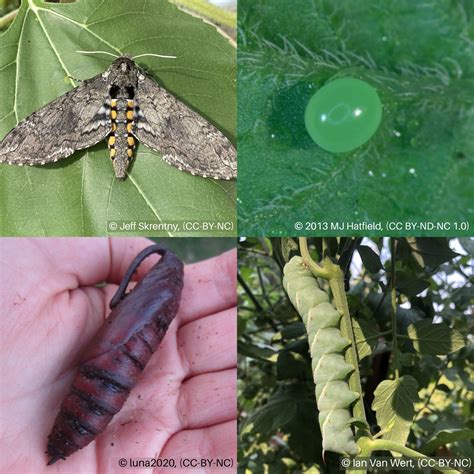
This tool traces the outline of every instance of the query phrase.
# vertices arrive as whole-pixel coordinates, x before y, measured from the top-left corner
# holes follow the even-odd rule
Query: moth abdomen
[[[94,440],[96,436],[104,430],[110,422],[112,418],[120,409],[128,396],[130,389],[126,387],[116,380],[115,376],[91,366],[83,366],[76,376],[70,391],[61,404],[60,410],[48,439],[47,453],[50,457],[49,465],[60,459],[64,459],[76,451],[82,448]]]
[[[101,400],[95,397],[90,392],[83,391],[73,385],[69,394],[68,397],[74,397],[83,404],[84,409],[101,416],[108,415],[113,416],[117,411],[111,406],[106,403],[103,399]]]
[[[108,146],[116,177],[120,179],[124,179],[130,163],[133,158],[133,155],[136,144],[133,133],[134,131],[136,107],[134,101],[129,98],[118,97],[110,100],[110,120],[112,129],[108,138]]]
[[[52,457],[65,458],[90,443],[100,433],[105,430],[112,418],[122,407],[129,395],[130,391],[136,384],[140,375],[144,369],[152,354],[142,338],[133,336],[130,340],[112,350],[86,362],[80,369],[74,380],[71,390],[62,403],[48,442],[48,454]]]

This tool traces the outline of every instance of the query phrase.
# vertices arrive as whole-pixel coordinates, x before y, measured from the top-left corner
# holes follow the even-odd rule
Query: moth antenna
[[[134,60],[141,57],[150,56],[164,58],[171,59],[175,59],[178,57],[176,56],[162,55],[150,53],[146,53],[144,54],[138,55],[133,57]]]
[[[104,54],[109,55],[115,58],[117,58],[120,56],[106,51],[85,51],[77,50],[76,53],[87,54]]]

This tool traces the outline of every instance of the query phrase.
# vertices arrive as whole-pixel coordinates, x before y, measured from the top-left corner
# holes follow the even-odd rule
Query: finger
[[[179,329],[177,337],[177,343],[180,356],[187,377],[209,372],[213,372],[232,368],[236,367],[237,359],[237,346],[236,307],[219,313],[202,318],[196,321],[192,321]]]
[[[113,281],[118,283],[133,259],[142,249],[152,244],[150,240],[143,238],[17,238],[13,239],[6,239],[6,245],[2,249],[2,261],[7,259],[8,255],[15,254],[15,266],[31,270],[32,262],[42,276],[54,272],[73,276],[77,283],[71,287],[91,285],[106,281],[110,273]]]
[[[72,274],[75,278],[66,285],[67,289],[73,289],[79,286],[93,285],[105,281],[116,284],[120,283],[132,261],[141,250],[153,244],[150,240],[143,238],[94,238],[88,239],[76,238],[56,239],[51,242],[41,239],[36,239],[50,262],[56,262],[62,274]],[[226,309],[236,304],[236,251],[232,250],[221,255],[198,263],[186,266],[185,271],[185,281],[180,314],[184,322]],[[137,272],[134,276],[134,280],[140,280],[158,260],[158,256],[149,256],[138,268]]]
[[[1,264],[9,264],[10,279],[21,279],[23,287],[27,286],[38,287],[43,291],[51,292],[75,288],[79,285],[78,278],[83,275],[95,284],[101,280],[96,277],[98,269],[108,268],[109,254],[108,250],[107,239],[97,238],[14,238],[5,240],[1,248]],[[15,258],[11,259],[12,254]]]
[[[180,308],[178,314],[181,325],[199,318],[225,310],[235,306],[237,297],[236,288],[237,256],[236,251],[237,250],[233,249],[218,256],[195,264],[185,266],[185,281]]]
[[[231,472],[235,472],[236,468],[237,424],[235,420],[206,428],[182,431],[171,437],[160,454],[160,458],[165,459],[174,458],[178,464],[182,460],[189,459],[201,460],[208,459],[212,460],[216,464],[218,457],[224,465]],[[212,468],[192,469],[193,474],[219,472],[223,472],[223,468],[215,466]],[[169,469],[162,469],[155,471],[160,474],[165,474],[169,473]]]
[[[186,380],[181,386],[179,399],[177,404],[179,417],[181,421],[181,426],[185,429],[203,428],[235,419],[236,415],[236,369],[222,371],[199,375]]]
[[[56,265],[62,274],[70,274],[76,278],[76,284],[67,288],[71,289],[78,286],[89,286],[106,281],[112,283],[119,284],[130,264],[140,251],[154,243],[146,238],[130,238],[84,238],[34,239],[39,241],[42,252],[48,260]],[[158,261],[158,257],[150,256],[140,266],[133,278],[139,280]]]

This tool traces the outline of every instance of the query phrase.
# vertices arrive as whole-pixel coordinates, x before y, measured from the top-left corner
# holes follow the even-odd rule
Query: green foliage
[[[242,234],[292,235],[295,222],[348,221],[469,221],[474,224],[471,210],[474,183],[471,171],[474,157],[474,102],[469,90],[474,89],[474,44],[471,40],[474,14],[470,1],[427,0],[420,3],[409,0],[342,0],[288,1],[240,0],[239,5],[239,88],[238,113],[240,206],[239,223]],[[377,88],[384,108],[381,126],[367,144],[351,152],[335,155],[322,150],[311,140],[304,126],[304,111],[309,98],[330,79],[344,76],[360,78]],[[428,235],[445,235],[445,230],[433,230]],[[323,234],[332,235],[331,229],[319,229]],[[303,230],[303,234],[310,235],[312,230]]]
[[[207,237],[203,238],[197,238],[191,237],[178,239],[172,238],[157,238],[151,239],[156,242],[172,250],[187,264],[200,261],[211,258],[231,249],[235,248],[235,239],[231,238],[211,238]]]
[[[371,273],[376,273],[383,268],[380,258],[370,247],[363,245],[358,246],[358,251],[363,263],[367,270]]]
[[[418,399],[417,391],[418,385],[416,380],[410,376],[403,376],[395,380],[386,380],[380,383],[374,393],[374,400],[372,404],[372,408],[376,413],[378,425],[384,432],[384,438],[405,445],[409,434],[414,414],[414,404]]]
[[[421,451],[426,454],[430,454],[434,452],[436,448],[461,440],[474,440],[474,430],[466,429],[463,430],[459,429],[453,429],[451,430],[443,430],[437,433],[437,435],[430,440],[422,447]]]
[[[137,60],[158,82],[217,126],[230,137],[235,139],[235,52],[229,44],[211,25],[181,11],[164,0],[151,0],[139,3],[122,0],[85,0],[69,4],[44,3],[40,0],[24,0],[15,20],[1,36],[0,79],[2,86],[2,100],[0,104],[0,133],[2,137],[21,119],[77,84],[76,79],[89,78],[104,71],[112,61],[107,55],[81,55],[78,50],[103,50],[116,54],[138,55],[147,53],[175,55],[178,59],[142,58]],[[107,221],[144,221],[154,223],[192,221],[235,221],[235,183],[223,182],[195,177],[166,164],[156,152],[140,144],[130,175],[125,182],[118,182],[114,177],[105,142],[56,163],[39,167],[0,166],[0,181],[2,208],[1,235],[104,235],[108,233]],[[165,231],[143,229],[144,235],[170,235]],[[219,232],[225,236],[234,234],[232,230]],[[136,228],[129,231],[135,235],[141,231]],[[200,231],[195,235],[205,235],[210,232]]]
[[[364,319],[358,320],[353,320],[353,328],[356,340],[357,346],[357,350],[360,361],[373,353],[373,351],[377,344],[377,333],[376,329],[370,323],[370,322]]]
[[[201,17],[207,18],[215,24],[219,24],[226,28],[226,30],[231,31],[235,34],[236,22],[236,13],[219,7],[205,0],[170,0],[175,4],[185,9],[191,10]]]
[[[442,451],[443,455],[473,457],[470,437],[474,428],[472,421],[473,384],[471,367],[474,362],[474,346],[468,334],[472,333],[472,305],[473,295],[472,256],[465,253],[473,241],[460,241],[456,239],[396,239],[395,275],[401,273],[416,286],[419,279],[430,283],[422,293],[415,292],[408,284],[397,287],[398,379],[395,374],[395,362],[392,339],[390,292],[391,261],[389,240],[380,238],[359,240],[343,238],[326,240],[326,246],[345,268],[350,269],[348,300],[351,314],[356,321],[355,330],[367,417],[372,434],[379,433],[380,439],[400,441],[410,448],[432,455]],[[316,472],[337,472],[338,455],[328,452],[322,457],[322,441],[318,423],[307,336],[300,318],[288,300],[282,288],[282,259],[280,239],[245,239],[239,247],[239,310],[239,341],[267,350],[265,358],[239,356],[238,402],[240,418],[239,467],[257,472],[305,472],[311,468]],[[418,336],[442,329],[445,341],[437,339],[425,345],[436,345],[438,354],[417,351],[416,344],[409,334],[416,326]],[[376,272],[365,267],[366,248],[359,253],[360,247],[371,247],[371,261],[380,260],[380,269]],[[322,255],[322,238],[309,240],[311,254]],[[283,253],[290,257],[300,252],[285,245]],[[364,423],[360,420],[353,425]]]
[[[465,346],[464,338],[460,332],[452,329],[444,324],[433,324],[428,320],[423,320],[415,323],[408,327],[408,335],[413,342],[413,345],[416,351],[422,354],[440,355],[444,355],[458,350]]]

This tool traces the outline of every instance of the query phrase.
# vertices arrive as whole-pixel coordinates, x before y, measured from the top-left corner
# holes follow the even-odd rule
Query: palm
[[[148,242],[141,239],[118,239],[110,244],[112,259],[107,239],[62,240],[42,239],[11,239],[3,246],[1,262],[3,317],[1,321],[2,373],[1,406],[3,451],[9,455],[1,457],[2,472],[40,472],[46,465],[46,440],[61,403],[73,378],[84,347],[101,325],[108,311],[107,304],[116,288],[114,284],[99,289],[96,284],[102,281],[118,283],[131,260]],[[217,274],[211,267],[230,261],[228,255],[186,268],[185,285],[180,311],[158,350],[153,356],[124,406],[105,431],[92,443],[66,460],[57,462],[56,467],[67,472],[88,472],[118,470],[119,458],[172,458],[193,457],[203,457],[202,444],[211,441],[213,453],[223,457],[233,457],[235,449],[235,305],[235,287],[221,275],[218,282],[212,280]],[[148,261],[140,270],[139,277],[151,267]],[[207,298],[199,298],[199,293],[207,289]],[[8,260],[8,255],[15,255],[15,261]]]

